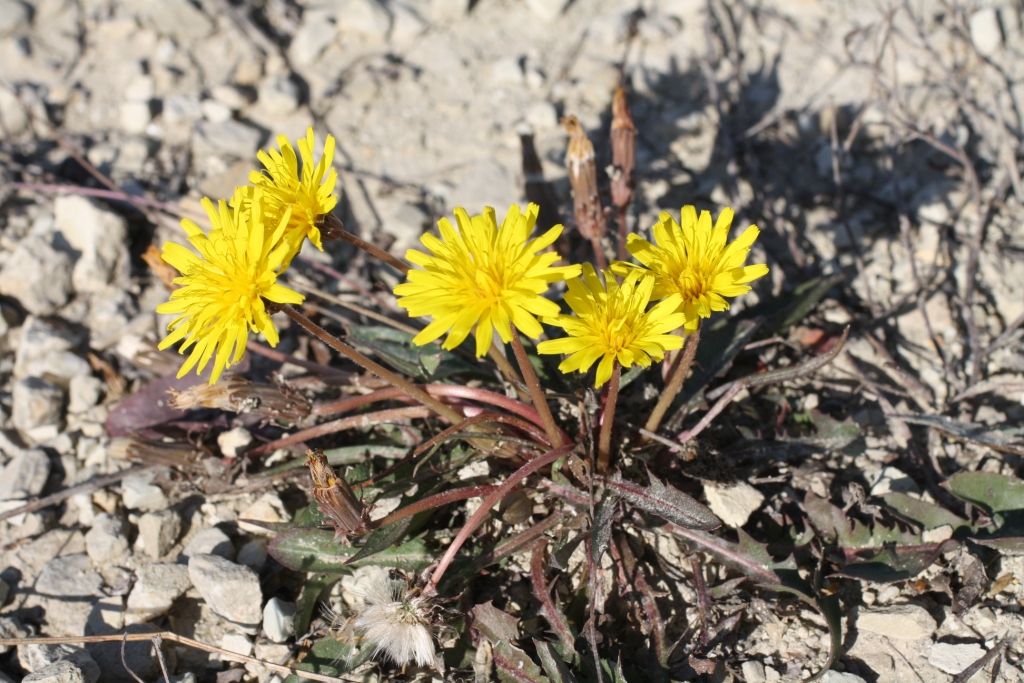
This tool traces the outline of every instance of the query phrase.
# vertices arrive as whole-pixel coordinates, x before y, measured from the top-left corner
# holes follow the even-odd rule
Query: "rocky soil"
[[[0,520],[0,637],[78,636],[167,630],[264,661],[287,663],[296,651],[296,579],[266,555],[269,531],[238,519],[286,523],[307,502],[300,478],[259,480],[239,456],[258,426],[231,413],[204,414],[191,447],[134,461],[122,437],[176,418],[161,401],[179,359],[154,349],[166,322],[153,312],[167,290],[142,257],[150,246],[184,239],[177,218],[197,215],[200,197],[226,198],[255,165],[255,152],[281,134],[295,139],[311,126],[338,139],[339,213],[348,228],[399,256],[454,205],[479,210],[541,196],[549,223],[571,220],[561,115],[576,114],[605,157],[611,97],[620,83],[627,88],[639,132],[634,227],[645,230],[662,209],[735,207],[740,227],[756,221],[763,232],[749,262],[770,264],[771,274],[734,312],[783,295],[818,276],[841,275],[817,308],[773,344],[809,352],[825,330],[854,326],[844,356],[812,379],[788,384],[779,398],[795,412],[821,411],[859,426],[855,444],[773,464],[740,483],[707,481],[704,497],[731,527],[758,528],[812,493],[858,511],[889,490],[947,502],[938,483],[961,469],[1021,475],[1021,444],[999,449],[901,419],[906,414],[939,415],[998,432],[1024,419],[1024,223],[1021,154],[1024,102],[1024,14],[1017,3],[659,0],[261,0],[0,0],[0,514],[86,482],[64,501]],[[950,681],[993,648],[1000,650],[977,680],[1012,681],[1024,679],[1024,559],[1009,552],[981,562],[962,545],[912,580],[874,583],[835,579],[843,610],[843,658],[827,681]],[[775,681],[809,677],[826,658],[828,636],[818,613],[763,595],[752,600],[714,680]],[[117,643],[0,646],[0,680],[129,682]],[[350,248],[331,244],[325,254],[307,248],[290,281],[365,307],[389,302],[394,273]],[[164,642],[165,662],[175,680],[267,681],[278,675],[257,664],[232,664],[219,655]],[[147,683],[163,676],[148,641],[127,646],[127,665]],[[279,349],[302,361],[331,362],[326,348],[287,332]],[[129,414],[117,406],[148,386],[151,409]],[[282,369],[279,362],[256,356],[248,367],[254,377]],[[968,606],[954,600],[970,577],[983,583]],[[359,680],[385,680],[371,666]],[[733,576],[711,565],[715,581]],[[352,599],[342,581],[334,597]],[[281,451],[263,466],[293,457]]]

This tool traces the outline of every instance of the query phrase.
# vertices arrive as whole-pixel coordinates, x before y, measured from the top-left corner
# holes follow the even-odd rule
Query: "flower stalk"
[[[607,472],[610,463],[611,439],[615,413],[619,393],[621,372],[621,366],[616,360],[609,383],[605,408],[599,434],[597,470],[601,474]]]
[[[681,388],[692,366],[700,339],[701,329],[699,323],[697,329],[687,336],[681,359],[648,419],[644,429],[655,434],[665,415]]]
[[[416,401],[429,408],[439,415],[454,423],[463,421],[463,415],[432,396],[411,382],[392,372],[338,339],[316,324],[292,306],[283,306],[282,310],[308,332],[325,343],[346,358],[388,382]]]
[[[346,230],[342,221],[333,214],[317,216],[316,223],[320,230],[321,240],[330,241],[341,239],[357,247],[393,267],[404,275],[409,272],[410,266],[386,251],[360,238]]]
[[[565,442],[562,438],[562,434],[556,424],[547,402],[547,398],[522,343],[517,329],[513,324],[512,328],[512,346],[533,402],[535,408],[541,419],[551,445],[556,448],[563,446]]]

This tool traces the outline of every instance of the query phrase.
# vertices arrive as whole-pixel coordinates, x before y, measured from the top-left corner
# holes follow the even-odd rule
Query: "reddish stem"
[[[479,527],[490,512],[491,508],[506,496],[515,486],[529,475],[567,455],[576,448],[576,444],[568,444],[547,453],[529,462],[508,477],[496,491],[486,498],[478,509],[466,523],[449,546],[432,575],[425,593],[436,593],[436,587],[453,560],[458,551],[473,532]]]
[[[449,503],[490,494],[499,487],[491,485],[484,485],[480,486],[472,486],[451,490],[425,498],[393,512],[372,525],[376,528],[383,527],[424,511],[438,507]]]

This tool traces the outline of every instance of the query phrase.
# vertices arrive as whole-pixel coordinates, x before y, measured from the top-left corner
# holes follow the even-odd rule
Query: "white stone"
[[[122,481],[121,488],[122,501],[128,510],[158,510],[166,508],[168,502],[165,494],[160,488],[151,483],[155,476],[155,472],[147,472],[127,477]]]
[[[21,240],[0,271],[0,293],[15,298],[30,313],[41,316],[52,315],[68,301],[71,291],[72,278],[70,258],[64,253],[55,250],[45,238],[33,234]]]
[[[87,374],[79,374],[69,378],[69,391],[68,412],[74,414],[85,413],[99,403],[106,387],[105,381]]]
[[[229,560],[234,557],[234,551],[230,538],[220,529],[214,526],[202,529],[191,538],[182,552],[182,557],[186,559],[199,554],[214,554]]]
[[[985,7],[974,12],[970,17],[969,26],[971,39],[980,54],[987,56],[992,56],[999,50],[1003,42],[1003,38],[996,7]]]
[[[40,595],[66,600],[70,597],[91,597],[99,595],[103,580],[90,564],[89,557],[84,553],[55,557],[44,565],[34,587]]]
[[[231,108],[222,102],[210,99],[206,99],[201,102],[200,107],[203,115],[206,120],[214,123],[221,123],[230,120],[233,115]]]
[[[428,28],[427,22],[414,7],[403,3],[393,3],[389,5],[392,15],[392,23],[391,38],[393,42],[402,43],[411,40],[419,35]]]
[[[152,119],[152,114],[150,106],[148,102],[139,102],[131,101],[129,102],[123,102],[120,106],[120,124],[123,131],[130,134],[141,134],[145,132]]]
[[[29,23],[31,15],[27,5],[17,0],[0,0],[0,38],[11,35],[29,28]]]
[[[239,515],[239,528],[250,533],[274,535],[274,532],[257,525],[247,523],[243,520],[249,519],[274,524],[291,521],[291,517],[277,493],[271,492],[263,495]]]
[[[105,208],[90,199],[76,195],[61,195],[56,198],[54,204],[54,229],[60,232],[70,245],[81,254],[75,263],[71,281],[78,292],[96,292],[115,281],[118,267],[127,265],[128,254],[125,245],[128,233],[128,223],[124,217]]]
[[[93,526],[85,535],[87,553],[92,561],[98,566],[103,567],[110,565],[116,565],[123,561],[128,553],[129,546],[122,518],[106,513],[100,513],[95,516]]]
[[[221,647],[231,652],[245,656],[251,655],[253,650],[253,642],[248,636],[238,633],[226,633],[221,640]]]
[[[297,84],[286,75],[276,75],[268,77],[261,82],[258,88],[257,105],[264,114],[271,117],[283,118],[294,112],[300,104],[300,92]]]
[[[227,458],[234,458],[253,442],[252,434],[245,428],[240,426],[224,432],[218,435],[217,442],[223,456]]]
[[[878,470],[866,472],[865,476],[870,486],[870,495],[875,496],[880,496],[886,493],[895,492],[919,494],[921,490],[910,476],[895,467],[887,466]]]
[[[163,557],[176,543],[181,530],[181,517],[174,508],[145,513],[138,521],[139,532],[137,545],[151,557],[157,559]]]
[[[391,16],[382,4],[376,0],[342,0],[335,14],[341,32],[358,35],[373,41],[382,41],[386,38],[391,28]]]
[[[333,43],[337,35],[338,30],[332,13],[310,8],[303,15],[303,23],[295,34],[289,47],[289,55],[293,63],[299,66],[304,66],[314,63],[329,45]]]
[[[9,461],[5,467],[0,471],[0,500],[21,500],[40,495],[44,488],[51,470],[51,463],[49,458],[43,450],[35,449],[29,449],[21,452]]]
[[[247,566],[258,572],[262,569],[266,562],[268,556],[266,539],[255,538],[242,545],[237,554],[236,561],[240,564]]]
[[[204,121],[199,123],[194,130],[195,135],[193,143],[197,152],[204,155],[225,155],[245,159],[253,158],[262,138],[261,132],[255,128],[238,121],[230,120],[218,122]]]
[[[185,593],[191,585],[187,567],[179,564],[162,564],[154,563],[137,569],[137,580],[128,597],[125,621],[128,625],[146,622],[167,613],[176,599]]]
[[[518,59],[511,56],[498,59],[492,63],[486,68],[487,80],[490,85],[495,87],[518,86],[523,83],[523,72]]]
[[[543,21],[548,22],[553,21],[559,17],[567,4],[566,0],[525,0],[525,3],[535,15]]]
[[[825,672],[819,680],[823,683],[866,683],[865,679],[855,674],[848,672],[841,672],[830,670]]]
[[[744,482],[739,482],[733,485],[721,485],[711,482],[704,482],[704,490],[708,505],[715,514],[726,524],[737,528],[743,526],[749,519],[750,515],[760,507],[766,498],[758,489]]]
[[[948,674],[959,674],[985,654],[985,649],[977,643],[969,643],[959,644],[939,642],[932,645],[928,661],[931,665]]]
[[[161,34],[173,37],[179,45],[188,45],[209,35],[215,27],[212,18],[187,0],[136,0],[131,8],[142,20]]]
[[[190,557],[188,565],[189,576],[193,584],[212,610],[228,620],[247,625],[259,624],[262,619],[262,596],[258,575],[250,568],[236,564],[216,555],[201,554]]]
[[[470,0],[429,0],[429,17],[432,22],[439,23],[456,20],[466,14],[469,9],[469,4]]]
[[[856,618],[856,628],[860,631],[864,631],[900,640],[917,640],[930,638],[937,628],[936,620],[921,606],[909,604],[879,607],[861,608]]]
[[[80,664],[68,659],[61,659],[30,674],[22,679],[22,683],[95,683],[99,675],[99,667],[93,662],[97,678],[91,678]]]
[[[756,660],[751,660],[744,662],[741,666],[742,677],[745,683],[765,683],[766,679],[765,673],[765,669],[762,663]]]
[[[63,390],[55,384],[39,377],[28,377],[16,381],[13,386],[12,397],[12,423],[18,429],[26,432],[41,427],[60,424],[63,418],[64,396]]]
[[[542,132],[552,130],[557,128],[559,124],[557,111],[552,103],[543,101],[530,105],[526,111],[524,119],[530,124],[535,132]]]
[[[295,635],[295,619],[297,608],[295,603],[282,601],[274,597],[269,599],[263,610],[263,629],[268,639],[276,643],[282,643]]]

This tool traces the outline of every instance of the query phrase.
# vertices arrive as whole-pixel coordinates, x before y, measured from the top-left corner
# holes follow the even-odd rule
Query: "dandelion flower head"
[[[336,139],[328,134],[319,164],[314,159],[314,131],[309,127],[304,138],[297,140],[298,155],[286,136],[277,136],[278,150],[273,148],[258,152],[257,157],[265,168],[265,172],[251,171],[249,179],[253,186],[264,189],[265,212],[270,223],[275,223],[290,207],[291,211],[284,238],[291,248],[282,266],[287,266],[301,248],[303,240],[307,237],[318,249],[323,250],[318,222],[319,217],[330,213],[337,204],[336,186],[338,174],[332,167]],[[244,188],[243,201],[250,200],[253,188]]]
[[[569,281],[565,300],[576,316],[560,315],[544,322],[564,329],[569,336],[541,342],[537,347],[540,354],[569,354],[558,367],[564,373],[578,371],[585,372],[600,359],[596,374],[596,386],[600,387],[611,378],[616,359],[625,369],[637,364],[647,368],[655,360],[663,360],[665,351],[680,349],[684,338],[669,333],[683,325],[684,317],[678,310],[681,300],[677,292],[647,311],[656,279],[634,267],[619,285],[610,272],[604,272],[604,283],[590,264],[583,264],[583,277]]]
[[[561,235],[563,227],[559,224],[536,238],[530,239],[540,208],[531,202],[523,214],[518,205],[512,205],[499,228],[494,209],[486,206],[483,215],[471,216],[461,207],[455,209],[456,228],[444,217],[439,222],[440,238],[430,233],[423,235],[421,241],[431,254],[409,249],[405,258],[422,268],[409,271],[407,282],[395,287],[398,303],[414,317],[432,316],[434,320],[413,339],[417,345],[428,344],[448,332],[443,348],[451,350],[460,344],[476,328],[476,356],[484,356],[490,348],[494,329],[506,344],[512,340],[512,325],[534,340],[543,332],[536,316],[547,317],[559,314],[559,305],[543,297],[550,284],[579,275],[580,265],[553,267],[561,257],[554,251],[542,252]]]
[[[677,293],[681,298],[680,309],[685,317],[685,331],[690,334],[697,329],[700,318],[709,318],[712,311],[727,311],[731,307],[725,297],[736,297],[751,291],[748,283],[768,273],[767,264],[743,266],[751,246],[760,232],[755,225],[748,226],[737,239],[727,244],[734,213],[730,208],[723,209],[713,227],[710,212],[702,211],[699,217],[694,206],[685,206],[681,211],[681,226],[667,211],[660,214],[658,223],[653,226],[654,245],[634,233],[627,237],[627,250],[656,276],[652,297],[657,300]],[[637,266],[617,261],[611,269],[620,276]]]
[[[363,583],[362,594],[365,605],[353,621],[353,627],[368,641],[376,645],[375,655],[383,654],[400,667],[413,662],[420,666],[435,666],[435,651],[430,618],[430,606],[427,599],[409,592],[404,581],[392,580],[386,571],[379,570]]]
[[[212,357],[217,354],[209,384],[214,384],[224,369],[243,358],[249,331],[263,333],[271,346],[276,346],[279,336],[265,305],[265,300],[281,304],[301,304],[304,296],[276,282],[276,274],[289,247],[282,239],[290,216],[288,209],[273,225],[264,225],[268,218],[263,210],[263,192],[257,188],[248,209],[232,208],[222,199],[216,207],[207,197],[202,202],[214,229],[208,235],[192,221],[185,219],[181,223],[198,255],[184,246],[168,242],[163,245],[162,258],[182,274],[173,281],[181,286],[170,294],[170,300],[156,307],[158,313],[176,315],[168,327],[170,334],[158,345],[161,350],[185,340],[178,351],[183,354],[191,347],[189,356],[177,374],[181,378],[195,366],[200,374]]]

